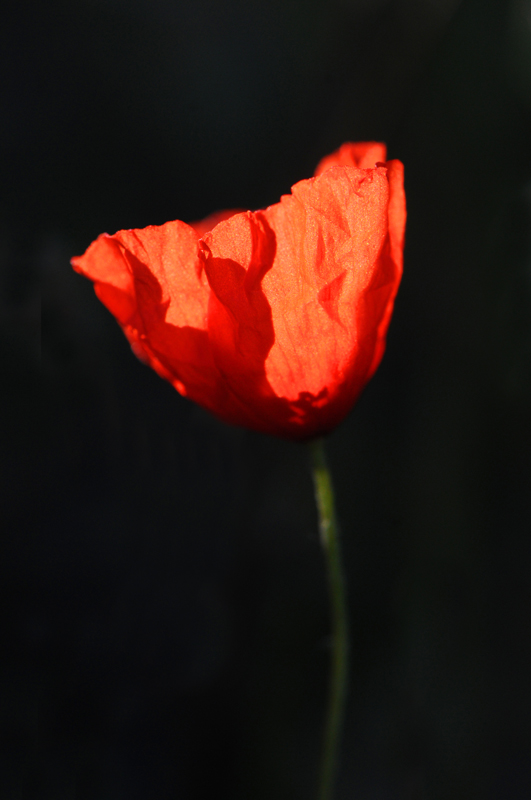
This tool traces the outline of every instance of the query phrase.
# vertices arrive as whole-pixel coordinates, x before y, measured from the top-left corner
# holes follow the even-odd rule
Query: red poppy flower
[[[226,421],[293,439],[303,439],[329,432],[342,420],[379,364],[401,274],[405,218],[402,163],[386,160],[385,146],[377,143],[346,144],[319,164],[315,177],[298,182],[277,204],[255,212],[223,211],[200,223],[169,222],[161,226],[101,235],[82,256],[72,259],[73,268],[93,280],[97,296],[116,317],[135,352],[178,390]]]

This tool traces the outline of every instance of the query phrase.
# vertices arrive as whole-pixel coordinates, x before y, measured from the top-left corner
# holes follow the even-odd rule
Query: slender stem
[[[328,708],[325,725],[318,800],[331,800],[333,792],[338,760],[338,753],[346,698],[348,667],[348,630],[346,602],[345,579],[342,564],[339,534],[334,505],[334,494],[330,472],[326,462],[323,439],[310,442],[315,492],[319,521],[320,537],[327,564],[328,582],[331,607],[332,645],[332,659],[329,686]]]

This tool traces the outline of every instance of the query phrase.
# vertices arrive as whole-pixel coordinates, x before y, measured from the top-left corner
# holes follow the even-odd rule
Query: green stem
[[[346,603],[345,580],[342,565],[338,526],[336,520],[334,504],[334,495],[330,472],[326,462],[323,439],[310,442],[315,492],[319,521],[320,537],[327,564],[328,582],[331,607],[332,649],[332,659],[330,676],[328,706],[324,734],[319,793],[318,800],[331,800],[337,768],[339,746],[346,698],[348,667],[348,629]]]

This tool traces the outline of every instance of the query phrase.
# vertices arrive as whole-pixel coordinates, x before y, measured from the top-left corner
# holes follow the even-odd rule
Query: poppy
[[[179,221],[97,237],[83,256],[72,258],[73,269],[93,280],[97,296],[118,320],[136,355],[146,362],[181,393],[228,422],[299,441],[329,432],[343,419],[380,363],[401,273],[406,212],[401,161],[386,161],[385,145],[377,143],[347,143],[319,163],[314,178],[300,181],[277,203],[261,211],[221,211],[201,222],[189,224]]]

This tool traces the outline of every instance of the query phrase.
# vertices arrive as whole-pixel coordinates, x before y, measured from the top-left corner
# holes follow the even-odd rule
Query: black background
[[[10,6],[1,28],[0,213],[2,398],[1,719],[1,800],[305,799],[314,796],[328,665],[328,611],[306,448],[224,425],[189,403],[133,357],[116,323],[95,298],[90,283],[73,273],[68,262],[102,232],[200,218],[221,207],[259,208],[274,202],[343,141],[381,140],[405,165],[409,217],[404,275],[383,364],[354,410],[327,442],[344,536],[352,637],[351,685],[337,798],[357,800],[523,800],[531,795],[530,593],[531,313],[531,11],[527,0],[192,0],[81,0]],[[43,303],[42,361],[38,335],[41,292]]]

